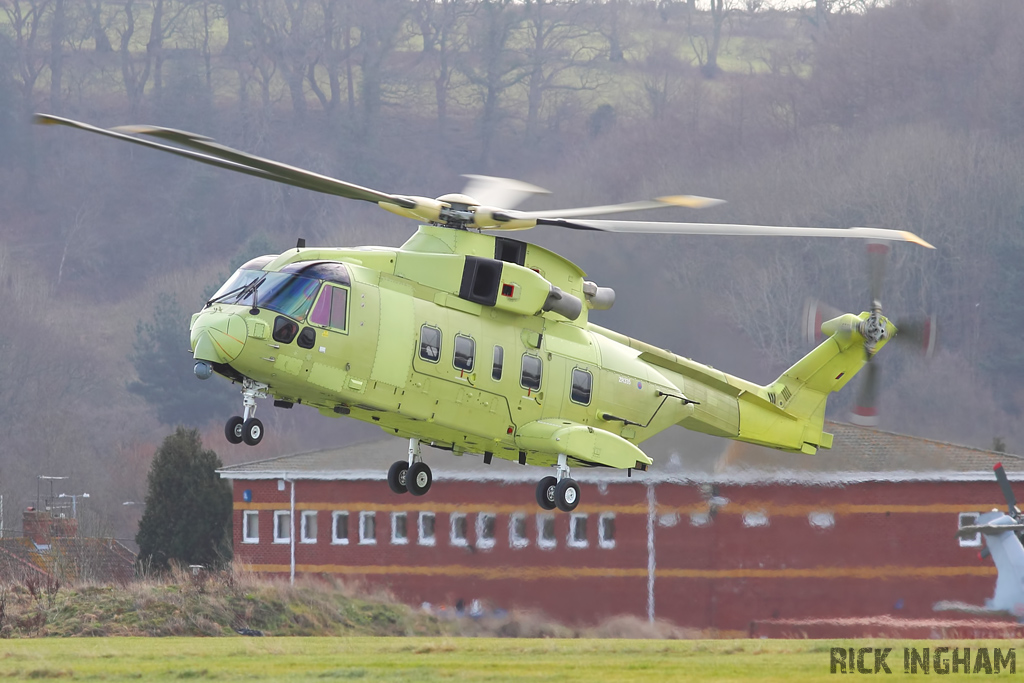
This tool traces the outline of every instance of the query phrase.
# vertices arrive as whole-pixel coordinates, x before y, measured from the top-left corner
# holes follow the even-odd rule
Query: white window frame
[[[613,533],[612,538],[608,539],[605,536],[606,523],[611,520],[614,530],[614,525],[616,516],[614,512],[605,512],[600,514],[598,521],[598,544],[600,548],[607,549],[614,549],[616,542]]]
[[[475,522],[476,532],[476,547],[480,549],[494,548],[496,539],[496,513],[482,512],[484,513],[477,513]],[[489,538],[484,537],[485,521],[489,517],[493,522],[491,526],[493,535]]]
[[[553,533],[550,539],[544,538],[543,533],[544,525],[547,520],[551,520],[554,525],[554,515],[546,513],[538,513],[536,517],[537,531],[537,547],[542,549],[549,550],[555,548],[557,544],[557,536]]]
[[[276,510],[274,513],[274,544],[287,544],[291,542],[291,527],[290,510]],[[288,517],[288,522],[287,527],[288,535],[283,537],[278,534],[281,524],[279,520],[284,517]]]
[[[242,543],[253,544],[259,543],[259,528],[258,511],[254,510],[243,510],[242,515]],[[250,531],[256,532],[250,537]]]
[[[332,545],[345,545],[349,544],[348,531],[350,516],[348,511],[333,511],[332,516],[331,523]],[[346,516],[346,537],[339,537],[336,535],[337,531],[337,521],[340,516]]]
[[[408,515],[406,512],[392,512],[390,516],[391,534],[391,545],[407,545],[409,542],[408,536],[409,534]],[[405,536],[400,538],[397,534],[398,526],[397,520],[402,517],[405,521]]]
[[[418,514],[417,523],[417,537],[419,545],[428,546],[436,546],[436,516],[434,512],[422,511]],[[432,533],[429,537],[424,534],[424,520],[428,517],[433,520],[433,526]]]
[[[589,545],[589,539],[587,538],[585,526],[587,521],[588,515],[585,513],[572,513],[570,517],[569,532],[567,538],[567,546],[573,548],[587,548]],[[581,541],[576,538],[577,525],[582,522],[584,525],[584,537]]]
[[[814,528],[824,530],[834,528],[835,522],[834,513],[824,510],[817,510],[809,513],[808,516],[808,523]]]
[[[958,514],[958,529],[977,524],[977,520],[981,514],[977,512],[962,512]],[[958,537],[958,542],[960,547],[982,547],[982,536],[981,532],[977,532],[973,537]]]
[[[770,526],[770,518],[768,514],[765,510],[745,510],[742,514],[742,518],[743,526],[747,528],[753,528],[766,527]]]
[[[509,543],[511,548],[524,548],[529,546],[528,532],[526,528],[526,521],[527,517],[524,512],[512,513],[509,517]],[[520,536],[516,531],[516,522],[522,519],[524,527],[524,534]]]
[[[374,545],[377,543],[376,536],[376,513],[373,511],[360,511],[359,516],[359,545]],[[372,537],[368,537],[365,535],[366,527],[365,527],[367,519],[372,519],[373,523],[374,533]]]
[[[312,518],[316,526],[318,527],[317,510],[303,510],[300,517],[301,523],[300,542],[304,544],[315,544],[317,541],[316,535],[310,536],[308,530],[308,520]],[[318,534],[318,528],[314,531]]]
[[[466,523],[466,514],[455,512],[449,514],[450,525],[450,545],[456,547],[468,547],[468,523]],[[464,527],[465,535],[461,538],[456,537],[457,521],[461,519],[464,523]]]

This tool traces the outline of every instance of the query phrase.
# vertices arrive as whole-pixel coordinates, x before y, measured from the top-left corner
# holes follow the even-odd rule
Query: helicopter
[[[408,441],[408,455],[391,465],[386,479],[393,493],[421,496],[430,490],[433,474],[421,454],[421,443],[459,455],[479,454],[486,465],[495,457],[555,470],[538,481],[535,500],[542,509],[570,512],[580,504],[580,487],[570,474],[573,466],[646,471],[654,461],[637,446],[649,437],[674,425],[713,435],[810,455],[832,445],[832,435],[823,431],[826,397],[844,387],[898,332],[875,299],[867,312],[841,314],[820,324],[826,339],[769,385],[761,386],[590,322],[589,311],[612,308],[615,291],[588,280],[582,268],[550,250],[499,234],[537,227],[628,233],[841,237],[932,246],[912,232],[874,228],[824,228],[590,219],[599,215],[668,207],[706,208],[721,201],[687,194],[612,205],[530,212],[511,209],[522,197],[542,190],[529,184],[472,175],[466,192],[434,198],[385,193],[229,148],[201,135],[155,126],[129,126],[107,129],[61,117],[37,113],[35,123],[71,127],[181,156],[209,165],[318,192],[373,203],[394,214],[419,221],[418,230],[400,247],[308,247],[302,239],[281,254],[260,256],[241,266],[190,320],[190,342],[196,377],[206,380],[215,374],[241,385],[242,413],[227,420],[224,433],[231,444],[259,444],[265,432],[256,415],[257,399],[271,399],[277,409],[306,404],[331,417],[350,416]]]

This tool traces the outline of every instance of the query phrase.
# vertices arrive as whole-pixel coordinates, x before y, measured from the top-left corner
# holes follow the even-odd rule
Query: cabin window
[[[421,326],[420,343],[420,349],[419,354],[421,358],[429,362],[436,363],[439,361],[441,344],[441,333],[438,328],[427,325]]]
[[[465,513],[452,513],[450,516],[450,542],[452,546],[468,546],[467,531],[467,522]]]
[[[492,381],[500,381],[502,377],[503,365],[503,347],[496,345],[493,348],[492,374],[491,372]]]
[[[470,337],[462,335],[456,335],[453,359],[453,364],[455,368],[465,372],[472,372],[475,361],[475,341]]]
[[[523,354],[522,363],[521,386],[526,389],[535,391],[540,389],[541,384],[542,366],[542,362],[539,357],[527,354]]]
[[[301,534],[300,538],[302,543],[316,543],[317,539],[317,511],[313,510],[309,510],[301,512]]]
[[[394,512],[391,516],[391,544],[403,545],[408,543],[407,518],[407,513],[403,512]]]
[[[334,511],[332,514],[332,544],[348,545],[349,541],[349,513],[346,511]]]
[[[764,527],[769,526],[769,515],[763,510],[749,510],[742,513],[742,521],[744,526],[749,528],[758,527]]]
[[[592,380],[592,376],[590,372],[575,367],[572,372],[571,393],[570,397],[573,402],[584,405],[589,405],[591,400]]]
[[[360,544],[376,544],[376,535],[375,512],[369,511],[360,511],[359,538]]]
[[[289,543],[291,539],[291,516],[289,511],[275,511],[274,516],[274,543]]]
[[[974,511],[969,513],[959,513],[958,518],[958,529],[970,526],[976,525],[978,520],[979,514]],[[960,547],[982,547],[982,537],[980,531],[972,536],[958,538]]]
[[[435,545],[435,514],[432,512],[420,512],[418,519],[418,542],[420,545],[431,546]]]
[[[258,526],[258,511],[252,510],[243,511],[243,543],[259,543]]]
[[[570,517],[570,523],[568,541],[569,547],[578,548],[585,548],[588,546],[587,531],[587,514],[572,514]]]
[[[515,548],[523,548],[528,546],[529,542],[527,536],[527,526],[526,515],[523,513],[513,513],[509,519],[509,537],[510,547]]]
[[[320,325],[331,327],[343,331],[347,329],[347,290],[339,287],[325,285],[319,298],[314,306],[310,315],[310,322]]]
[[[276,316],[272,336],[274,340],[280,343],[286,344],[290,343],[295,337],[299,330],[298,324],[287,318],[282,316]]]
[[[599,547],[607,549],[611,549],[615,547],[615,513],[602,513],[599,518],[598,529],[598,535]]]
[[[476,518],[476,531],[477,539],[476,548],[492,548],[495,544],[495,527],[496,517],[494,513],[479,513]]]
[[[544,549],[551,549],[556,546],[555,531],[555,519],[553,514],[537,514],[537,534],[538,532],[537,547]]]

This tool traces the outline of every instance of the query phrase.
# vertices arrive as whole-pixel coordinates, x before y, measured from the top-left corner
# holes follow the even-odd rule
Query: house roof
[[[0,571],[5,578],[24,576],[26,572],[53,575],[65,581],[92,580],[103,582],[126,582],[134,577],[135,554],[121,543],[112,539],[68,537],[51,538],[48,546],[37,546],[29,537],[0,539]]]
[[[835,422],[826,422],[826,431],[835,434],[833,449],[820,449],[816,455],[795,454],[674,429],[641,444],[654,461],[651,471],[637,475],[644,481],[661,481],[739,483],[794,480],[807,483],[848,483],[859,481],[979,480],[992,478],[992,466],[1001,461],[1011,479],[1024,479],[1024,457]],[[393,461],[406,458],[405,443],[395,438],[332,449],[287,455],[225,467],[217,471],[226,479],[264,479],[381,480]],[[424,460],[430,464],[435,480],[498,481],[512,482],[537,480],[536,469],[522,467],[515,462],[494,458],[491,465],[484,465],[480,455],[468,454],[459,456],[423,448]],[[620,470],[574,468],[573,477],[581,481],[628,482]]]

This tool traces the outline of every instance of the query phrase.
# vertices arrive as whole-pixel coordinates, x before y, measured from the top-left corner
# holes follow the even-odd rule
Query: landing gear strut
[[[419,439],[410,438],[408,459],[397,461],[390,467],[387,478],[389,486],[394,493],[400,494],[408,492],[416,496],[421,496],[427,493],[432,483],[432,474],[428,465],[421,460]]]
[[[570,476],[570,470],[567,464],[567,456],[559,453],[556,469],[556,476],[547,476],[541,479],[536,490],[536,498],[540,507],[546,510],[552,510],[557,508],[562,511],[569,512],[577,508],[580,497],[580,490],[578,485]]]
[[[258,419],[254,417],[257,405],[255,398],[266,398],[268,385],[254,381],[250,379],[244,379],[242,388],[244,412],[243,416],[232,416],[225,425],[225,435],[228,441],[233,444],[238,444],[244,441],[247,445],[254,446],[260,443],[264,435],[263,423]]]

